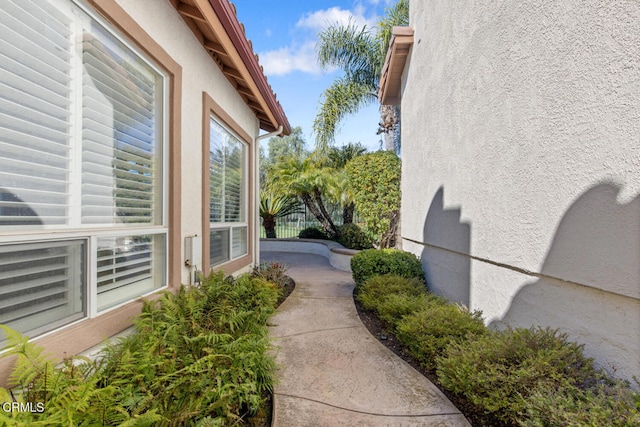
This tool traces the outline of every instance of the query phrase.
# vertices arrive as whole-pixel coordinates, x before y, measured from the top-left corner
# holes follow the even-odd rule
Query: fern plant
[[[41,413],[0,411],[0,425],[84,426],[95,425],[156,426],[228,425],[239,423],[260,411],[274,382],[275,362],[268,352],[270,348],[266,326],[267,319],[273,313],[278,294],[278,286],[247,274],[236,279],[226,278],[220,273],[212,273],[198,286],[182,287],[175,295],[167,292],[158,301],[145,303],[135,322],[136,332],[107,345],[96,361],[75,357],[58,362],[43,354],[42,349],[15,331],[3,326],[12,349],[6,354],[17,356],[15,369],[11,379],[12,390],[0,389],[0,401],[42,402],[44,409]]]

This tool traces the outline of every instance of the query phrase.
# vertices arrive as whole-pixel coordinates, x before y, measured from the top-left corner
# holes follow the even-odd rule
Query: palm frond
[[[379,67],[384,59],[381,55],[377,37],[365,27],[360,27],[350,21],[346,26],[338,24],[332,25],[320,33],[316,47],[319,64],[323,67],[337,67],[342,69],[348,77],[358,75],[360,79],[366,78],[369,82],[376,83],[379,75]]]
[[[391,37],[392,28],[395,26],[409,26],[409,0],[400,0],[385,11],[385,16],[378,22],[378,31],[376,35],[382,54],[386,56],[386,55]]]
[[[301,208],[301,203],[297,197],[285,196],[279,195],[261,194],[260,199],[260,204],[259,215],[263,218],[270,217],[276,219],[292,214],[304,212]]]
[[[335,135],[339,125],[346,115],[355,113],[362,107],[370,104],[376,101],[377,97],[370,86],[357,82],[352,81],[345,77],[338,79],[323,93],[319,109],[313,124],[313,130],[316,136],[316,149],[325,150],[333,144]]]

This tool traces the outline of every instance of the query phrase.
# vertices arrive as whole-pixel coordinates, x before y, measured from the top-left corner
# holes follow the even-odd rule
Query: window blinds
[[[46,2],[33,0],[3,0],[3,11],[0,15],[0,109],[0,226],[13,225],[64,224],[68,221],[69,209],[70,118],[71,64],[71,20]]]
[[[161,220],[159,207],[161,154],[157,144],[162,91],[161,76],[129,51],[129,49],[95,24],[90,31],[83,34],[83,102],[82,193],[82,220],[84,224],[140,223],[159,224]]]
[[[15,329],[22,331],[32,331],[39,328],[50,327],[52,323],[71,320],[81,317],[84,311],[84,241],[79,241],[30,243],[4,246],[0,246],[0,311],[0,324],[6,324]]]

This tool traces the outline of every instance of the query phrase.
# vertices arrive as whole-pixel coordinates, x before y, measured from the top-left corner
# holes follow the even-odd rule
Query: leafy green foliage
[[[583,387],[598,377],[591,360],[583,355],[582,346],[568,341],[566,334],[561,334],[556,330],[537,328],[524,329],[519,328],[483,335],[474,340],[454,343],[449,346],[444,356],[437,359],[437,372],[439,380],[444,387],[456,393],[464,396],[487,413],[494,414],[502,423],[515,424],[525,411],[526,402],[533,393],[544,388],[559,389],[566,387]]]
[[[327,199],[338,194],[341,181],[333,169],[327,166],[324,158],[316,154],[304,158],[292,157],[282,158],[268,170],[266,188],[273,194],[293,196],[299,198],[320,223],[326,232],[333,237],[337,234],[336,226],[326,208]]]
[[[330,240],[330,236],[321,228],[316,226],[310,226],[300,231],[298,237],[300,238],[315,239]]]
[[[262,219],[267,238],[276,238],[276,223],[277,219],[293,214],[302,212],[300,202],[297,197],[290,196],[272,195],[264,192],[260,194],[260,201],[259,214]]]
[[[316,136],[316,146],[321,150],[326,150],[334,141],[335,134],[340,124],[347,115],[357,112],[360,108],[378,102],[377,96],[381,74],[391,33],[389,29],[394,25],[406,25],[408,21],[408,0],[401,0],[386,11],[386,15],[382,20],[377,31],[371,31],[365,27],[360,27],[351,22],[346,25],[335,24],[330,26],[320,33],[317,47],[318,61],[322,67],[339,67],[345,74],[336,79],[321,97],[319,109],[313,124],[313,129]]]
[[[32,391],[47,394],[34,397],[46,399],[44,414],[14,413],[15,421],[37,421],[43,425],[227,425],[239,422],[248,416],[256,414],[264,403],[264,395],[272,389],[274,368],[273,358],[266,353],[270,347],[267,337],[266,320],[273,313],[278,294],[277,286],[259,278],[245,275],[235,279],[212,273],[199,285],[180,289],[177,294],[166,293],[156,302],[145,302],[141,315],[135,320],[136,332],[114,344],[108,345],[97,361],[67,361],[60,367],[53,368],[33,345],[16,338],[12,352],[23,355],[24,361],[18,364],[13,376],[15,384],[23,390],[19,399],[33,399]],[[5,399],[9,391],[0,389]]]
[[[387,275],[374,276],[367,280],[357,291],[357,298],[365,309],[376,312],[384,321],[394,328],[396,324],[404,316],[427,307],[434,301],[440,301],[440,299],[432,294],[427,294],[424,282],[417,278],[407,278],[392,274],[385,274]]]
[[[411,354],[427,368],[433,370],[436,366],[436,357],[441,356],[449,345],[455,342],[462,342],[487,333],[487,329],[484,324],[481,311],[470,312],[467,308],[439,301],[428,305],[425,309],[408,314],[397,323],[396,334],[400,342],[407,347]]]
[[[262,263],[254,267],[252,271],[252,276],[260,278],[268,282],[276,285],[280,288],[284,287],[289,279],[287,275],[286,276],[287,269],[284,265],[278,262],[273,262],[269,263]]]
[[[400,160],[395,153],[388,151],[380,151],[359,156],[349,162],[345,170],[356,207],[367,230],[371,231],[377,237],[381,248],[392,247],[395,243],[395,237],[400,204],[400,185],[401,165]]]
[[[373,248],[373,239],[368,233],[361,229],[358,225],[352,223],[350,224],[344,224],[338,227],[338,235],[337,242],[347,248],[358,250],[369,249]]]
[[[353,256],[351,260],[351,267],[353,278],[357,286],[361,285],[370,278],[377,275],[392,274],[407,278],[418,278],[424,282],[425,278],[421,263],[416,256],[410,253],[394,249],[371,249],[364,250]]]
[[[636,403],[640,395],[632,392],[626,383],[619,381],[602,383],[586,389],[569,385],[561,389],[545,388],[538,389],[527,398],[525,419],[518,421],[522,427],[550,427],[555,426],[578,427],[588,426],[595,427],[603,426],[620,427],[632,427],[640,425],[640,406]]]

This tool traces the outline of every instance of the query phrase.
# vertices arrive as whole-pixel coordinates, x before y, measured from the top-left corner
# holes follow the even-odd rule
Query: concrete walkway
[[[377,341],[360,321],[352,297],[354,286],[350,273],[339,271],[331,267],[327,259],[318,255],[275,252],[261,252],[261,261],[279,261],[288,267],[288,274],[296,281],[296,288],[271,320],[270,334],[276,347],[277,377],[279,382],[274,389],[274,427],[325,426],[471,426],[453,405],[431,382]]]

